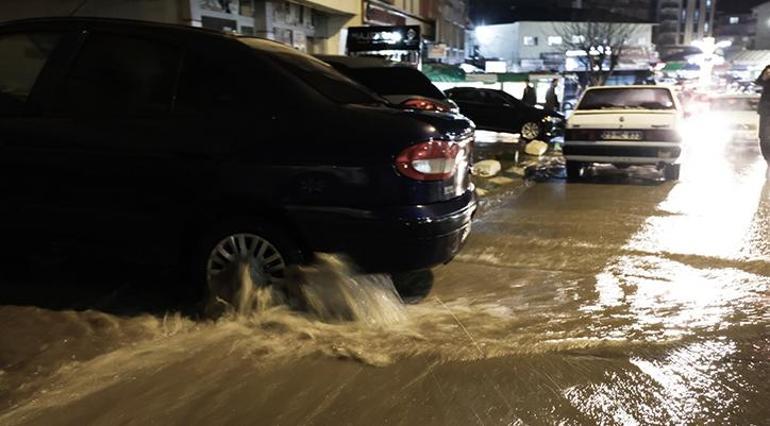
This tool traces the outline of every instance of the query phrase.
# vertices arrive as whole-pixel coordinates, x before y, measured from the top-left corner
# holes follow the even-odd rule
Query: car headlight
[[[564,119],[559,117],[552,116],[548,116],[544,118],[543,121],[548,122],[555,124],[561,123],[564,122]]]

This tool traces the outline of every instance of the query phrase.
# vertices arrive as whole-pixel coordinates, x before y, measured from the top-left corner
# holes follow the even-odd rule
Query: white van
[[[581,177],[585,169],[595,163],[610,163],[622,168],[631,165],[654,165],[663,170],[666,180],[678,180],[680,167],[677,161],[681,153],[681,137],[679,129],[683,119],[682,109],[675,94],[667,86],[617,86],[593,87],[586,90],[568,121],[564,149],[568,178],[573,179]]]

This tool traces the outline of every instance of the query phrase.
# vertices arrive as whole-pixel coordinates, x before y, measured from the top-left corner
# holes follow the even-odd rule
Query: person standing
[[[558,97],[556,93],[556,89],[558,86],[558,79],[553,79],[549,88],[546,94],[545,105],[545,109],[551,111],[558,111],[560,107]]]
[[[754,83],[763,88],[758,106],[758,113],[760,117],[759,133],[760,147],[763,156],[770,167],[770,65],[767,65]]]
[[[522,100],[523,103],[530,106],[533,106],[537,104],[537,94],[536,89],[530,81],[528,77],[526,81],[526,86],[523,93]]]

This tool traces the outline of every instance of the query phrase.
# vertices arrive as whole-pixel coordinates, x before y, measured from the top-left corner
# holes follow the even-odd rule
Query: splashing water
[[[308,311],[323,321],[353,321],[371,325],[384,325],[397,323],[406,320],[406,314],[404,305],[389,276],[380,274],[376,275],[359,274],[351,267],[351,263],[342,257],[324,254],[318,256],[318,262],[308,267],[298,267],[292,282],[299,286],[303,301]]]
[[[317,254],[315,263],[307,266],[295,266],[289,270],[285,282],[272,285],[263,285],[267,280],[254,272],[247,262],[238,263],[230,270],[223,273],[212,285],[212,299],[207,310],[211,315],[225,314],[228,318],[255,315],[284,305],[305,312],[324,322],[357,322],[372,326],[399,323],[407,318],[404,305],[388,275],[358,273],[349,260],[339,255]]]

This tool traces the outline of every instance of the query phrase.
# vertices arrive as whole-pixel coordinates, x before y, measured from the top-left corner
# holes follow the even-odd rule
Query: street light
[[[710,86],[712,81],[712,75],[714,66],[724,64],[724,57],[717,53],[718,50],[731,46],[732,42],[728,40],[717,42],[714,37],[705,37],[705,39],[693,41],[692,45],[700,49],[702,53],[694,56],[690,58],[689,62],[699,65],[700,69],[700,85],[705,88]]]

